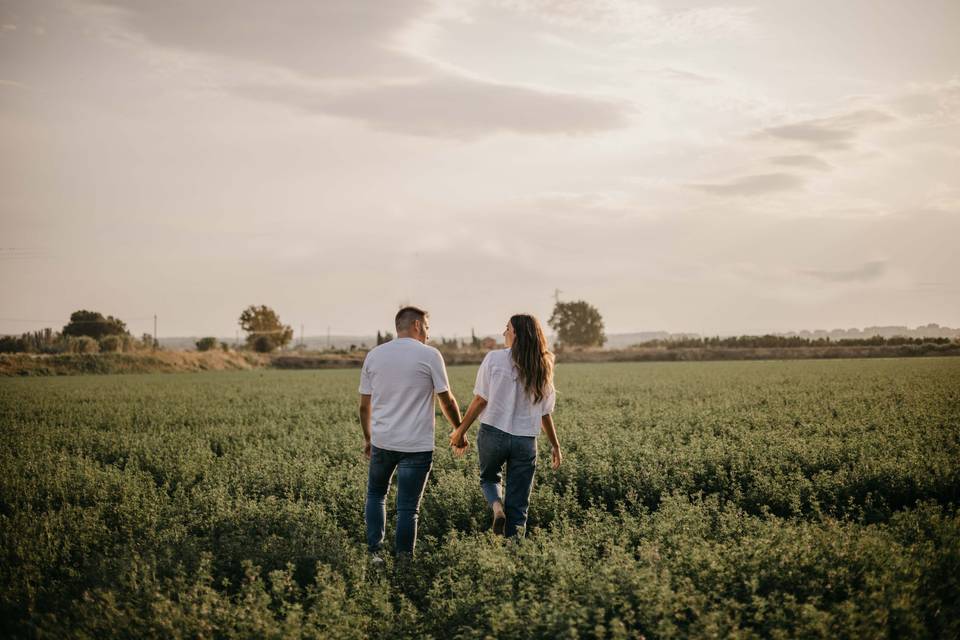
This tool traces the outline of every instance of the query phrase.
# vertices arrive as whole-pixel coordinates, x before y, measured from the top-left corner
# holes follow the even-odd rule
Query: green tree
[[[109,335],[125,335],[129,332],[124,322],[112,316],[104,317],[101,313],[87,310],[80,310],[72,313],[68,324],[64,326],[62,333],[65,336],[88,336],[98,341],[103,337]]]
[[[602,316],[596,308],[582,300],[570,302],[557,302],[547,324],[557,333],[558,342],[565,346],[602,346],[606,341]]]
[[[287,344],[293,339],[293,330],[290,326],[282,324],[279,317],[275,311],[264,305],[257,306],[251,305],[243,311],[239,319],[240,326],[247,334],[246,341],[248,345],[256,351],[265,353]]]

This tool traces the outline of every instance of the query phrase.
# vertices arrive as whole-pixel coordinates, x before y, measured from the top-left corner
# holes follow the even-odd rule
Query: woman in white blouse
[[[531,315],[519,314],[511,317],[503,334],[507,348],[488,353],[478,371],[474,392],[475,396],[460,425],[451,435],[450,442],[456,453],[461,456],[468,446],[465,434],[479,415],[481,424],[477,439],[481,489],[493,513],[493,532],[509,536],[516,535],[525,528],[537,457],[537,438],[542,428],[552,445],[552,467],[558,469],[563,459],[552,415],[555,405],[555,390],[553,384],[554,355],[548,350],[545,336],[537,319]],[[505,463],[506,467],[505,496],[501,489],[501,473]]]

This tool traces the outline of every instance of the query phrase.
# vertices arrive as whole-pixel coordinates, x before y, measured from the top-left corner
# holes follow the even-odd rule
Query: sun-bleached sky
[[[233,335],[242,308],[265,303],[306,334],[371,332],[388,328],[400,302],[429,308],[435,335],[498,332],[511,312],[528,311],[547,319],[557,288],[562,299],[585,299],[601,309],[609,333],[647,330],[740,333],[936,322],[960,326],[960,4],[954,0],[873,0],[732,2],[596,0],[295,0],[272,3],[235,0],[0,1],[0,334],[65,324],[71,310],[87,308],[122,317],[136,333],[150,330],[156,312],[162,335]]]

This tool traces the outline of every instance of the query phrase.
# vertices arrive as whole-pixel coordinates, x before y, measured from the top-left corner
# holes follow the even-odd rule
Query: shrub
[[[98,341],[88,336],[71,336],[66,339],[65,351],[69,353],[91,354],[100,352],[100,346]]]
[[[217,339],[214,337],[204,337],[195,343],[197,350],[202,352],[211,350],[217,347],[218,343]]]
[[[268,353],[274,350],[278,346],[274,340],[269,335],[259,335],[253,339],[253,346],[254,350],[260,353]]]
[[[109,335],[102,337],[99,341],[99,350],[102,352],[118,352],[122,350],[123,342],[119,335]]]
[[[22,351],[20,340],[14,336],[2,336],[0,339],[0,353],[14,353]]]

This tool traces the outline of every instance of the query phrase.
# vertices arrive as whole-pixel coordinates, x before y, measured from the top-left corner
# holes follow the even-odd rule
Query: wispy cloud
[[[724,38],[744,34],[752,28],[752,9],[738,6],[697,7],[671,10],[632,0],[496,0],[499,7],[534,16],[555,25],[587,31],[611,33],[629,36],[648,44],[683,43]]]
[[[784,155],[771,157],[770,160],[773,164],[784,166],[796,167],[812,169],[823,171],[828,171],[832,169],[832,166],[817,156],[799,154],[797,155]]]
[[[234,89],[237,94],[281,103],[312,113],[319,113],[363,121],[375,128],[421,136],[468,138],[500,131],[534,134],[582,134],[624,127],[627,123],[626,107],[608,101],[450,76],[438,76],[430,79],[408,83],[380,85],[345,93],[335,94],[304,86],[247,86]]]
[[[690,187],[710,194],[729,196],[749,196],[797,189],[803,186],[804,182],[802,178],[792,174],[782,173],[771,173],[743,176],[726,182],[707,184],[691,184]]]
[[[929,84],[916,86],[891,101],[892,107],[904,116],[925,118],[936,117],[960,119],[960,78],[955,78],[947,82],[938,84]]]
[[[866,262],[859,266],[853,268],[836,270],[814,269],[801,269],[801,274],[811,277],[822,282],[841,283],[868,282],[878,280],[887,271],[887,260],[876,260]]]
[[[327,0],[320,2],[293,0],[265,5],[254,0],[205,0],[201,2],[178,0],[155,2],[148,0],[99,0],[98,4],[114,6],[128,25],[149,40],[163,46],[238,59],[283,69],[318,78],[396,77],[423,72],[420,63],[391,49],[391,40],[397,32],[432,9],[428,0],[396,0],[386,3],[369,0]]]
[[[594,97],[510,85],[468,76],[400,50],[401,35],[435,9],[427,0],[395,0],[386,4],[371,0],[293,1],[267,7],[251,0],[237,1],[215,0],[199,3],[182,1],[125,3],[118,0],[103,0],[116,6],[130,26],[155,43],[185,50],[228,57],[284,71],[271,80],[227,88],[233,93],[249,98],[283,104],[308,113],[319,113],[362,121],[374,128],[405,134],[466,139],[503,131],[534,134],[587,133],[627,126],[626,106]]]
[[[868,127],[894,121],[894,117],[882,111],[874,109],[864,109],[825,118],[803,120],[788,124],[770,127],[761,131],[758,135],[806,143],[824,150],[837,150],[849,148],[861,131]]]

